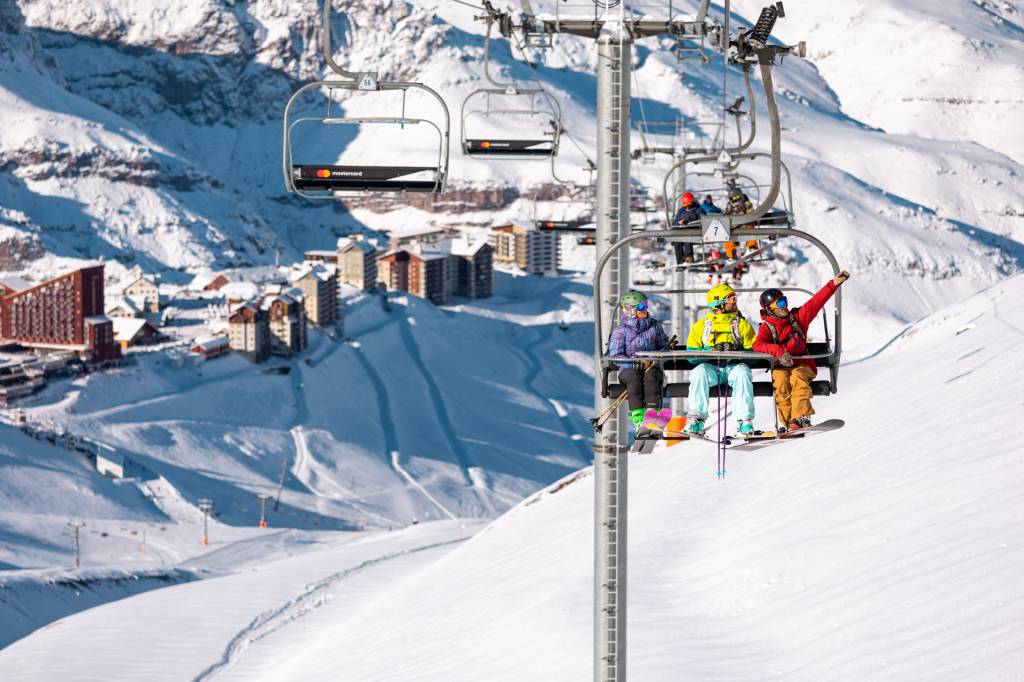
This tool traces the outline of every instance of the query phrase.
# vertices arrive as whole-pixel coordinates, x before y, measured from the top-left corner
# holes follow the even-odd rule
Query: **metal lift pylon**
[[[598,682],[624,680],[626,672],[627,496],[628,435],[629,424],[624,410],[618,410],[594,439],[595,496],[594,677]],[[624,22],[605,26],[598,39],[597,88],[597,125],[598,129],[597,190],[598,203],[596,233],[598,257],[630,231],[629,175],[630,171],[630,80],[632,39]],[[629,284],[629,253],[621,257],[615,252],[602,276],[606,299],[595,302],[595,316],[604,309],[612,309]],[[601,387],[595,384],[595,407],[599,413],[608,407],[609,399],[601,397]]]
[[[743,51],[741,64],[758,63],[767,92],[771,87],[770,69],[775,56],[792,52],[803,56],[803,49],[766,45],[773,20],[782,14],[781,3],[765,9],[746,44],[741,37],[731,44],[726,20],[725,29],[705,19],[710,0],[700,0],[694,16],[676,15],[668,1],[669,14],[665,19],[627,12],[626,2],[610,3],[594,2],[591,16],[562,15],[556,2],[555,14],[536,15],[529,0],[521,0],[523,11],[516,26],[510,14],[498,12],[485,0],[488,21],[496,21],[506,30],[521,29],[526,34],[550,36],[563,33],[593,39],[598,43],[597,94],[597,198],[596,233],[595,314],[596,328],[600,331],[603,310],[612,310],[628,284],[628,250],[620,257],[618,250],[638,238],[666,236],[700,239],[700,230],[653,231],[630,234],[629,185],[631,155],[629,144],[631,47],[638,38],[667,34],[678,39],[716,37],[717,48],[727,55],[732,44]],[[619,409],[595,436],[594,660],[593,675],[595,682],[625,682],[626,673],[627,466],[629,429],[625,412]],[[774,124],[772,146],[772,187],[764,201],[751,214],[733,217],[737,226],[766,214],[778,193],[779,178],[778,113],[772,99],[768,108]],[[601,414],[611,402],[601,394],[605,339],[595,334],[595,414]],[[725,0],[724,11],[728,18],[730,0]]]

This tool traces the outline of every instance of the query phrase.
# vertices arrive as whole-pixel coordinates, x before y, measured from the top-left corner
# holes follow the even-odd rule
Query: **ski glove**
[[[779,358],[779,364],[783,367],[792,367],[794,363],[792,356],[787,350]]]
[[[834,284],[838,286],[844,283],[850,277],[850,273],[846,270],[842,270],[833,280]]]

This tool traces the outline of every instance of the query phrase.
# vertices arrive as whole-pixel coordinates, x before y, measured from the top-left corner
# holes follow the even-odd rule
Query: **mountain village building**
[[[269,313],[269,325],[272,347],[292,353],[299,353],[307,347],[307,325],[305,311],[301,298],[284,293],[280,293],[264,299],[262,307]]]
[[[139,273],[129,280],[128,284],[122,288],[122,296],[143,300],[146,312],[159,313],[160,309],[159,289],[154,279]]]
[[[332,266],[326,266],[318,264],[306,270],[293,280],[293,285],[302,291],[307,319],[319,326],[327,326],[340,322],[338,306],[338,289],[336,268]]]
[[[229,316],[229,344],[232,350],[244,354],[254,362],[261,362],[269,358],[271,354],[271,336],[268,312],[262,308],[259,301],[252,301],[242,305]]]
[[[338,266],[339,283],[348,285],[365,290],[371,290],[376,286],[378,279],[378,266],[377,261],[379,254],[376,248],[360,233],[351,237],[339,239],[336,255],[336,262]]]
[[[512,265],[532,274],[552,276],[558,274],[559,260],[559,248],[558,235],[551,232],[544,232],[514,224],[492,227],[490,239],[490,243],[494,251],[493,258],[496,263]]]
[[[451,257],[449,263],[451,274],[453,296],[468,298],[487,298],[493,295],[493,249],[485,238],[459,238],[451,242]]]
[[[0,300],[0,339],[33,348],[72,350],[78,352],[89,362],[103,362],[119,358],[121,353],[115,344],[111,320],[104,315],[104,266],[98,265],[80,269],[23,290],[8,294]]]

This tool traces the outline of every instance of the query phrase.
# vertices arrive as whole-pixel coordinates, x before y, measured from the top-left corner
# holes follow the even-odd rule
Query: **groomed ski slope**
[[[730,452],[726,479],[716,480],[713,447],[694,442],[630,460],[629,664],[632,680],[1013,680],[1024,670],[1024,649],[1018,625],[1024,615],[1024,529],[1019,522],[1023,488],[1019,384],[1024,362],[1017,350],[1024,335],[1024,278],[1018,275],[910,326],[873,357],[842,367],[840,394],[817,402],[819,419],[843,417],[845,429],[753,452]],[[107,679],[332,680],[385,682],[415,680],[582,680],[590,677],[593,479],[587,468],[528,499],[462,545],[457,522],[443,521],[369,538],[359,545],[323,548],[237,575],[158,590],[66,618],[0,651],[0,678],[7,680]],[[407,563],[373,559],[449,541],[454,544],[425,550]],[[290,576],[298,564],[313,572]],[[51,652],[65,652],[58,669]],[[341,572],[360,564],[358,577]],[[316,582],[337,574],[327,587]]]
[[[1024,362],[1018,350],[1024,338],[1024,278],[1017,276],[911,326],[875,357],[842,368],[840,394],[818,402],[819,419],[842,416],[848,423],[843,430],[749,453],[730,453],[727,478],[716,481],[713,448],[696,442],[630,460],[629,666],[632,679],[651,680],[998,680],[1018,679],[1024,667],[1024,643],[1019,626],[1024,613],[1024,528],[1019,524],[1024,486],[1020,440],[1024,407],[1019,388]],[[590,676],[593,482],[589,474],[568,485],[557,484],[515,508],[465,545],[380,597],[373,610],[356,617],[344,613],[299,649],[279,650],[278,661],[253,680],[582,680]]]

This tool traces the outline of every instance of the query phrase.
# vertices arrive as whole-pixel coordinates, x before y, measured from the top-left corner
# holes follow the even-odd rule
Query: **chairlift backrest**
[[[341,199],[354,193],[371,192],[440,192],[444,190],[448,176],[450,151],[450,114],[444,99],[434,90],[420,83],[400,81],[380,81],[375,73],[354,73],[341,68],[332,58],[330,46],[330,0],[324,1],[321,31],[323,55],[330,69],[341,78],[316,81],[301,86],[290,98],[284,111],[282,167],[286,190],[310,199]],[[293,135],[297,127],[304,124],[331,126],[376,126],[421,127],[433,130],[437,136],[437,156],[429,158],[430,164],[408,165],[408,150],[396,149],[391,159],[404,160],[406,164],[366,164],[338,165],[335,159],[322,159],[323,163],[296,163],[294,154]],[[401,114],[390,116],[342,116],[331,114],[336,89],[366,96],[388,91],[397,91],[402,93]],[[423,92],[437,102],[443,115],[440,121],[406,115],[406,101],[409,91]],[[295,115],[295,107],[303,95],[322,88],[327,90],[326,112],[321,116]]]
[[[474,90],[463,100],[461,121],[460,136],[464,154],[474,157],[529,159],[546,159],[557,155],[562,130],[560,106],[555,98],[542,88],[519,89],[494,87]],[[511,121],[519,118],[518,129],[523,129],[523,122],[529,120],[531,125],[536,124],[528,134],[513,138],[504,130],[481,130],[485,121]],[[492,99],[503,99],[506,105],[497,107],[492,106]],[[512,97],[523,104],[507,104]]]

